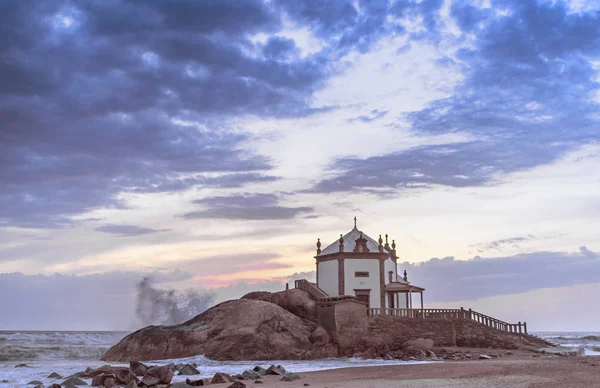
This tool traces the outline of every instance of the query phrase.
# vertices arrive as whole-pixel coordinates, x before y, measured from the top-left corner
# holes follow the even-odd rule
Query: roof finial
[[[356,230],[357,226],[357,218],[355,215],[354,220],[354,227]]]
[[[317,255],[321,253],[321,244],[320,239],[319,237],[316,244],[317,248]]]

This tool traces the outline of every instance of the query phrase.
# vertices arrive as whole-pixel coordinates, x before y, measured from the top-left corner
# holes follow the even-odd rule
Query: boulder
[[[281,376],[286,374],[286,372],[285,368],[280,365],[276,366],[275,365],[271,365],[266,371],[266,374],[273,375],[281,375]]]
[[[149,367],[146,365],[138,361],[130,361],[130,365],[129,370],[136,376],[144,376]]]
[[[112,374],[101,373],[101,374],[96,375],[93,377],[91,385],[94,386],[105,386],[105,381],[110,378],[114,380],[116,375]]]
[[[178,374],[179,375],[196,375],[200,374],[200,371],[199,371],[194,367],[188,364],[181,368]]]
[[[253,380],[260,379],[261,377],[261,375],[253,370],[247,370],[242,373],[243,380]]]
[[[213,376],[212,380],[212,384],[218,384],[229,383],[233,381],[233,380],[229,374],[225,373],[218,372]]]
[[[142,384],[147,377],[157,379],[157,384],[169,384],[174,376],[174,370],[169,366],[156,366],[148,369],[142,380]],[[144,384],[147,385],[149,384]]]
[[[54,383],[49,386],[46,388],[62,388],[60,384]]]
[[[133,380],[126,384],[125,388],[138,388],[138,386],[137,381]]]
[[[154,386],[159,384],[159,380],[158,378],[154,376],[147,375],[143,377],[140,383],[142,385],[148,387]]]
[[[212,382],[212,380],[208,378],[204,378],[202,379],[196,380],[186,379],[186,384],[190,385],[191,386],[203,386],[210,385]]]
[[[49,378],[61,379],[62,377],[61,375],[55,372],[53,372],[46,377]]]
[[[42,385],[43,383],[43,382],[36,380],[34,380],[27,383],[29,385]]]
[[[265,301],[277,304],[288,311],[300,317],[316,322],[316,303],[307,292],[299,289],[292,289],[273,293],[261,291],[248,293],[240,299],[249,299]]]
[[[484,360],[491,360],[492,358],[491,356],[483,354],[482,354],[477,358]]]
[[[409,347],[409,348],[404,349],[403,353],[404,353],[405,358],[406,357],[417,359],[422,359],[426,357],[426,351],[418,348]]]
[[[426,350],[425,352],[427,357],[431,357],[432,358],[436,357],[436,354],[431,350]]]
[[[125,337],[103,355],[102,360],[120,361],[182,358],[202,354],[208,358],[216,360],[300,359],[313,358],[314,347],[309,338],[310,334],[316,329],[316,323],[302,319],[274,303],[250,299],[240,299],[224,302],[215,306],[183,324],[172,326],[149,326]]]
[[[88,385],[87,383],[79,378],[74,377],[70,377],[61,383],[62,386],[70,385],[77,386],[83,386]]]
[[[265,369],[259,366],[255,366],[253,369],[253,370],[262,376],[266,375],[267,373]]]
[[[237,381],[235,381],[235,382],[227,387],[228,388],[246,388],[246,385],[244,383]]]
[[[17,368],[30,367],[26,364],[19,364],[15,365],[15,368]]]
[[[300,379],[300,376],[294,373],[286,373],[281,379],[281,381],[292,381]]]
[[[310,338],[311,342],[316,346],[323,346],[333,341],[326,329],[321,326],[319,326],[316,330],[311,333]]]
[[[429,339],[417,338],[419,339],[416,339],[405,342],[404,347],[410,348],[414,348],[424,350],[430,350],[432,349],[434,344],[433,340]]]
[[[105,379],[103,386],[105,388],[111,388],[117,384],[117,383],[115,379],[116,378],[112,378],[108,377],[110,378]]]

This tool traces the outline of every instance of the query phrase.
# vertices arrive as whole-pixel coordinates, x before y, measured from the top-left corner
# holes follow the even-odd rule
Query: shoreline
[[[303,387],[307,384],[312,387],[327,388],[343,387],[347,388],[400,387],[422,388],[429,387],[465,387],[469,388],[484,387],[544,388],[585,387],[600,387],[600,356],[561,357],[554,355],[531,355],[526,356],[520,355],[510,358],[487,360],[457,361],[449,361],[421,364],[355,367],[298,373],[301,379],[293,382],[284,382],[273,376],[266,376],[260,386],[280,388],[286,387],[293,388]]]

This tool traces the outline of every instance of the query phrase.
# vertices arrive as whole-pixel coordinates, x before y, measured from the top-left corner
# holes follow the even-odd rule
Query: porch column
[[[423,310],[423,293],[421,290],[420,294],[421,306],[421,310]]]

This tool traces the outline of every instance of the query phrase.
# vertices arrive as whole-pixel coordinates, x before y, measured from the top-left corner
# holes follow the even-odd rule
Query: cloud
[[[197,185],[239,187],[248,183],[274,181],[273,177],[258,173],[273,168],[267,159],[241,147],[248,135],[230,129],[226,121],[239,115],[250,114],[273,116],[304,115],[327,107],[309,107],[308,102],[313,89],[328,75],[327,58],[316,55],[303,58],[276,55],[274,47],[266,46],[267,57],[260,54],[262,49],[247,38],[256,33],[274,33],[282,29],[281,14],[263,1],[200,3],[191,1],[169,2],[83,2],[57,1],[50,4],[22,1],[2,6],[0,48],[0,120],[3,124],[0,141],[0,226],[37,227],[58,227],[71,224],[71,217],[97,209],[126,207],[121,192],[149,193],[181,191]],[[205,178],[205,173],[223,173],[220,177]]]
[[[598,253],[590,251],[583,245],[577,253],[557,252],[543,252],[524,253],[506,257],[484,258],[477,256],[470,260],[457,260],[452,257],[434,258],[422,263],[411,264],[407,262],[399,263],[399,271],[407,270],[409,280],[415,284],[426,288],[425,299],[431,302],[440,302],[475,299],[526,292],[542,288],[564,287],[597,282],[600,275],[600,263]]]
[[[476,248],[477,252],[482,253],[487,251],[492,250],[500,252],[508,248],[509,249],[518,248],[521,243],[534,239],[534,235],[529,234],[528,235],[497,240],[489,242],[471,245],[471,247]]]
[[[313,212],[313,207],[289,207],[278,205],[279,200],[278,196],[271,194],[251,194],[247,193],[238,195],[209,197],[193,201],[194,203],[208,208],[204,210],[200,210],[184,214],[183,218],[190,219],[201,219],[210,218],[240,220],[272,220],[291,219],[302,213]]]
[[[465,133],[476,140],[447,146],[427,145],[365,158],[347,156],[330,164],[331,177],[316,183],[313,191],[326,193],[330,192],[381,189],[402,189],[435,185],[461,187],[489,185],[504,174],[520,171],[552,162],[573,148],[599,140],[597,106],[590,97],[600,88],[594,62],[600,51],[600,13],[571,13],[562,2],[504,1],[502,5],[509,13],[495,13],[495,7],[483,8],[464,1],[453,2],[449,18],[459,27],[457,39],[440,35],[437,23],[425,21],[427,28],[426,39],[436,45],[451,44],[455,51],[446,52],[448,57],[438,62],[458,66],[465,77],[464,82],[456,86],[449,97],[432,102],[427,107],[404,116],[413,134],[422,136]]]
[[[138,236],[142,235],[153,234],[162,232],[169,231],[169,229],[154,229],[129,225],[108,224],[94,229],[94,230],[106,233],[118,235],[120,237]]]

